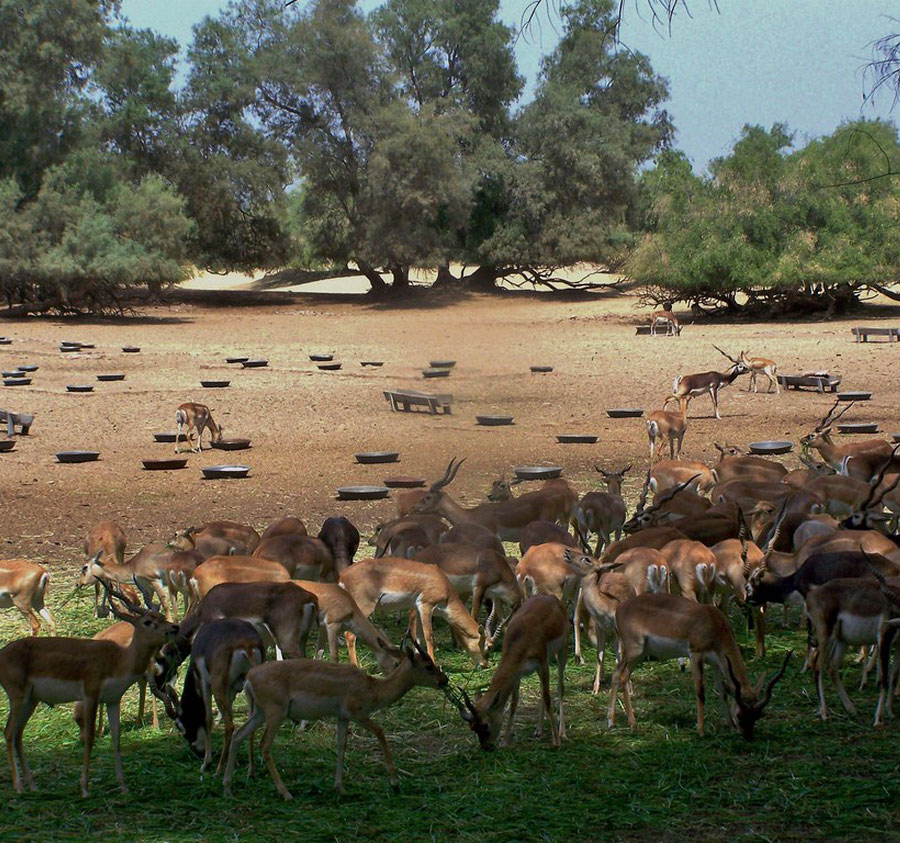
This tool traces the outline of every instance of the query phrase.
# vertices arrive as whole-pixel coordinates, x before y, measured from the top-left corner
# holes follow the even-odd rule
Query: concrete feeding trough
[[[317,365],[317,369],[324,371],[336,371],[341,369],[342,365],[341,363],[322,363]]]
[[[868,391],[844,391],[837,393],[837,399],[840,401],[866,401],[871,399],[873,393]]]
[[[158,432],[153,434],[154,440],[158,443],[174,443],[176,440],[177,432]]]
[[[878,423],[848,423],[846,424],[838,424],[839,433],[846,434],[878,433]]]
[[[534,365],[529,367],[532,373],[548,373],[553,371],[555,367],[544,365]]]
[[[40,367],[37,365],[21,365],[16,367],[17,371],[31,373],[37,371]]]
[[[242,362],[241,364],[243,368],[262,368],[268,366],[268,359],[249,359]]]
[[[436,361],[429,361],[429,367],[436,369],[449,369],[453,368],[456,364],[456,360],[440,360]]]
[[[247,356],[237,356],[235,357],[226,357],[226,363],[232,364],[237,363],[242,363],[247,362],[250,358]]]
[[[329,362],[333,360],[334,356],[333,354],[309,354],[309,359],[313,362]]]
[[[361,367],[380,367],[384,365],[384,361],[361,361]]]
[[[446,368],[432,368],[423,370],[422,375],[426,378],[431,378],[448,377],[450,373],[450,369]]]
[[[141,348],[136,346],[132,346],[124,346],[121,350],[125,353],[139,353],[141,350]]]
[[[31,384],[32,379],[27,377],[13,377],[9,378],[4,378],[3,382],[5,386],[26,386]]]

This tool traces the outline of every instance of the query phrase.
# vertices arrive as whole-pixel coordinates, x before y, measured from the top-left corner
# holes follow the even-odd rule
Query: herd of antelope
[[[126,789],[119,745],[121,698],[133,683],[141,688],[138,718],[143,718],[145,690],[150,689],[155,723],[157,697],[205,769],[212,767],[216,707],[225,732],[216,767],[229,794],[242,745],[249,739],[249,767],[254,767],[254,734],[262,727],[261,753],[280,796],[291,798],[272,757],[273,742],[282,722],[336,719],[336,789],[343,791],[343,759],[350,721],[372,732],[379,742],[393,788],[398,780],[388,741],[372,716],[417,686],[439,690],[452,701],[485,750],[511,742],[522,677],[537,671],[541,690],[536,735],[547,720],[554,747],[567,736],[563,707],[571,630],[575,660],[582,664],[584,636],[596,647],[595,696],[606,682],[605,653],[611,647],[618,659],[610,681],[607,722],[613,728],[620,694],[629,725],[634,728],[632,672],[646,658],[690,661],[700,735],[704,735],[705,664],[715,667],[730,723],[749,740],[790,660],[789,651],[773,676],[752,682],[728,616],[733,603],[745,608],[755,625],[757,656],[765,655],[765,610],[772,604],[802,604],[810,633],[805,665],[816,681],[819,717],[827,719],[826,678],[834,684],[844,709],[854,711],[838,672],[846,647],[865,647],[862,682],[876,668],[879,688],[873,723],[890,714],[900,660],[890,658],[900,615],[900,550],[895,530],[900,508],[900,449],[879,438],[840,447],[831,438],[838,402],[801,442],[801,468],[790,470],[780,463],[721,444],[716,465],[680,459],[688,400],[709,393],[718,417],[717,391],[743,373],[763,374],[778,388],[773,362],[740,354],[727,373],[711,372],[677,378],[672,395],[681,408],[651,413],[646,421],[651,460],[631,514],[622,491],[630,465],[612,471],[596,466],[607,489],[580,494],[562,478],[517,496],[504,477],[494,482],[483,503],[466,508],[447,491],[465,461],[456,458],[429,488],[396,494],[397,517],[374,531],[371,558],[355,561],[362,537],[347,517],[329,516],[314,537],[300,518],[284,516],[261,532],[238,522],[216,521],[185,529],[126,558],[127,537],[120,524],[104,520],[87,534],[78,587],[94,586],[94,613],[119,619],[92,639],[39,636],[42,622],[56,632],[46,601],[49,577],[43,566],[23,560],[0,561],[0,607],[17,607],[33,633],[0,649],[0,682],[10,700],[5,739],[14,789],[36,788],[23,748],[23,729],[39,703],[73,702],[84,748],[80,792],[87,796],[92,746],[106,708],[119,787]],[[479,668],[488,668],[498,643],[501,652],[485,691],[473,699],[436,665],[435,617],[449,624],[455,642]],[[222,434],[203,405],[183,405],[178,410],[179,435],[209,430],[214,438]],[[377,619],[405,612],[403,640],[394,644]],[[382,678],[359,668],[357,642],[369,649]],[[235,727],[232,704],[240,690],[247,696],[248,720]],[[309,637],[317,630],[316,659],[307,659]],[[556,703],[551,688],[551,662],[556,662]],[[518,554],[510,556],[502,542],[518,542]],[[179,671],[187,662],[181,692],[176,690]],[[349,664],[340,662],[340,644],[348,649]]]

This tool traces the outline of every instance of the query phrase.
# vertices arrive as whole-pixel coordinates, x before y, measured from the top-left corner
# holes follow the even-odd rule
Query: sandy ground
[[[18,438],[14,452],[0,455],[3,556],[23,556],[72,571],[79,562],[82,538],[92,524],[107,517],[121,521],[129,536],[129,550],[168,537],[175,528],[210,519],[230,518],[260,527],[285,514],[299,515],[316,531],[326,515],[345,514],[365,533],[394,513],[393,501],[345,503],[334,500],[340,485],[380,483],[385,476],[401,473],[437,478],[453,455],[467,460],[450,491],[468,503],[477,502],[493,477],[518,465],[559,464],[580,491],[597,484],[594,462],[611,469],[633,461],[630,492],[639,487],[648,449],[642,420],[609,420],[604,407],[658,407],[677,374],[725,367],[713,343],[736,355],[741,348],[777,359],[782,372],[826,369],[843,375],[845,388],[874,390],[874,400],[851,411],[853,421],[877,421],[886,432],[897,430],[899,345],[853,343],[851,324],[879,322],[871,316],[847,321],[736,325],[687,325],[681,338],[635,337],[634,325],[642,319],[633,297],[470,296],[439,305],[387,305],[349,298],[269,293],[265,303],[245,306],[184,302],[152,308],[137,320],[0,320],[0,333],[15,340],[0,350],[3,371],[24,363],[40,365],[31,387],[2,387],[0,406],[37,414],[31,436]],[[825,413],[832,399],[809,392],[752,395],[744,378],[722,393],[723,421],[713,420],[708,398],[693,402],[685,445],[686,457],[715,460],[713,441],[740,443],[773,438],[797,439]],[[185,471],[142,471],[141,459],[171,455],[174,446],[154,443],[152,432],[174,430],[174,409],[185,400],[207,403],[228,435],[252,438],[252,450],[230,453],[210,449],[191,457]],[[394,386],[453,393],[451,416],[392,413],[381,391]],[[230,462],[249,463],[252,476],[243,480],[204,481],[199,467]],[[58,465],[53,454],[64,449],[99,449],[101,461],[82,465]],[[398,465],[357,466],[355,451],[400,450]],[[449,379],[425,381],[421,369],[437,358],[458,360]],[[344,369],[320,373],[307,357],[310,352],[333,352]],[[476,413],[512,413],[514,427],[476,427]],[[224,363],[234,353],[268,358],[269,368],[249,370]],[[559,445],[554,436],[568,432],[598,434],[597,445]],[[96,343],[96,350],[67,355],[57,351],[61,339]],[[202,389],[200,378],[231,378],[230,389]],[[97,383],[95,375],[106,372],[126,372],[124,383]],[[94,383],[93,394],[67,394],[66,384]],[[530,374],[533,363],[555,366],[551,374]],[[361,368],[366,359],[385,360],[383,369]],[[122,354],[125,344],[140,345],[141,354]]]

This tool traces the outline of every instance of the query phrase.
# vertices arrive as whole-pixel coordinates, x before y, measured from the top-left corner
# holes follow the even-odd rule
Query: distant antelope
[[[739,359],[744,365],[750,373],[750,379],[748,391],[757,392],[756,378],[760,373],[767,377],[769,384],[767,392],[771,392],[772,387],[774,384],[776,394],[780,394],[780,387],[777,378],[777,367],[774,361],[766,358],[758,357],[749,357],[746,352],[742,350],[740,354]]]
[[[655,336],[657,332],[657,328],[662,325],[666,327],[666,334],[669,336],[678,336],[681,332],[681,326],[675,314],[669,309],[657,310],[650,315],[650,333]]]
[[[209,429],[211,441],[216,443],[222,439],[223,428],[216,424],[208,406],[190,402],[181,405],[176,409],[175,419],[177,427],[175,446],[175,452],[179,453],[179,441],[183,438],[187,440],[190,450],[194,451],[191,441],[191,430],[197,430],[197,443],[196,452],[202,451],[202,437],[204,430]]]
[[[726,373],[713,371],[677,376],[673,382],[673,392],[669,400],[675,400],[679,401],[681,413],[685,413],[689,399],[703,395],[710,394],[716,420],[721,418],[718,406],[718,393],[720,389],[731,384],[741,375],[748,371],[744,363],[729,356],[714,346],[719,351],[734,362]]]
[[[651,463],[662,456],[664,440],[668,439],[670,459],[674,460],[680,457],[684,435],[686,430],[686,419],[683,411],[665,411],[665,404],[663,409],[650,413],[645,421],[649,442]],[[671,400],[671,395],[667,400]]]

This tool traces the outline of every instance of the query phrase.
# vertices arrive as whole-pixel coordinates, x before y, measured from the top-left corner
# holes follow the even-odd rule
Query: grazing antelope
[[[607,492],[588,492],[580,500],[576,510],[576,519],[582,536],[586,539],[592,533],[596,534],[597,540],[594,555],[599,556],[603,548],[610,544],[614,534],[617,541],[621,538],[626,515],[626,507],[621,493],[625,475],[633,465],[630,464],[618,472],[608,472],[595,464],[594,469],[602,474],[607,485]]]
[[[783,676],[792,653],[788,652],[780,669],[767,684],[760,698],[764,676],[756,687],[752,686],[747,675],[742,656],[724,614],[717,607],[697,603],[676,595],[645,594],[622,603],[616,611],[616,623],[620,644],[620,658],[612,679],[608,717],[609,728],[614,726],[618,691],[621,686],[629,726],[634,730],[636,722],[632,706],[629,682],[634,667],[645,658],[667,659],[675,657],[690,657],[697,704],[697,729],[700,736],[704,736],[704,663],[709,660],[721,670],[723,694],[730,699],[730,716],[732,724],[746,740],[752,739],[755,725],[769,703],[774,686]]]
[[[554,542],[532,546],[516,565],[516,578],[525,594],[550,594],[568,606],[573,602],[580,579],[587,571],[575,566],[568,560],[581,558],[577,553],[573,558],[566,555],[572,549],[566,545]]]
[[[671,541],[687,538],[675,527],[669,526],[645,528],[611,544],[604,552],[600,560],[601,564],[617,561],[620,556],[631,549],[643,547],[659,549]]]
[[[886,473],[893,463],[893,458],[884,461],[880,471],[871,479],[865,496],[846,520],[840,525],[846,529],[867,530],[881,530],[892,517],[896,519],[898,510],[900,510],[900,495],[895,491],[900,483],[900,473],[887,478]],[[886,502],[893,515],[887,515],[882,511]],[[899,444],[894,448],[894,453],[900,448]]]
[[[345,517],[339,516],[325,519],[318,535],[318,539],[323,542],[331,554],[334,571],[338,575],[352,564],[360,542],[360,533],[353,523]]]
[[[5,730],[7,749],[14,790],[21,793],[26,785],[33,791],[36,787],[25,757],[22,741],[24,728],[39,703],[55,704],[80,700],[83,707],[83,759],[80,783],[81,795],[87,798],[89,767],[94,742],[97,707],[106,704],[114,755],[116,779],[122,792],[126,791],[119,743],[121,698],[126,689],[143,676],[151,656],[166,642],[175,638],[179,628],[155,612],[143,609],[130,601],[119,591],[112,594],[128,609],[127,613],[119,611],[112,600],[109,605],[116,616],[134,627],[132,642],[126,649],[109,640],[56,637],[42,638],[34,637],[15,640],[0,650],[0,683],[9,697],[9,714]]]
[[[751,482],[782,482],[789,470],[776,461],[757,456],[744,454],[731,446],[714,443],[714,447],[720,452],[719,462],[711,468],[717,484],[724,483],[733,480],[741,480]]]
[[[337,720],[337,759],[335,789],[344,794],[343,762],[349,723],[353,721],[373,733],[379,741],[393,790],[399,790],[399,784],[391,753],[383,731],[371,718],[371,714],[395,703],[414,687],[444,688],[448,683],[447,677],[417,645],[415,650],[407,649],[397,668],[384,679],[375,678],[353,666],[305,659],[267,663],[251,668],[243,685],[251,711],[249,719],[235,734],[229,750],[223,781],[225,794],[230,795],[236,756],[242,742],[264,724],[265,730],[261,743],[261,752],[279,794],[286,800],[292,799],[277,770],[271,752],[272,743],[282,722],[288,718],[294,721],[333,718]]]
[[[438,541],[441,543],[448,542],[472,544],[483,549],[494,550],[501,555],[505,553],[503,545],[497,535],[486,528],[474,523],[465,523],[454,526],[441,534]],[[521,532],[519,539],[520,543],[523,535],[535,524],[546,524],[551,522],[539,521],[531,521]]]
[[[900,600],[900,589],[896,585],[882,584],[870,577],[862,578],[836,578],[809,589],[805,597],[805,609],[818,644],[818,652],[812,663],[819,699],[818,716],[825,721],[829,716],[825,698],[824,677],[826,672],[835,685],[841,702],[848,713],[855,714],[855,709],[840,679],[839,666],[847,646],[877,645],[880,659],[880,691],[873,726],[882,726],[884,710],[892,717],[891,704],[889,658],[891,647],[900,619],[896,619],[896,605],[882,592],[887,588]]]
[[[682,450],[683,440],[687,428],[686,418],[683,411],[668,411],[664,409],[649,413],[645,421],[649,442],[651,466],[655,458],[660,460],[664,445],[664,441],[668,439],[670,459],[675,460],[679,458]]]
[[[291,578],[324,581],[336,581],[337,576],[332,555],[327,545],[321,539],[298,535],[278,535],[260,542],[250,558],[281,564],[289,574]]]
[[[659,550],[668,563],[670,588],[691,601],[698,602],[701,598],[705,598],[704,602],[711,602],[715,587],[717,570],[716,557],[712,550],[699,541],[685,539],[670,542]]]
[[[374,537],[369,540],[369,545],[375,547],[374,558],[379,558],[385,555],[400,555],[395,553],[387,554],[388,548],[395,536],[407,530],[414,529],[422,531],[427,537],[429,544],[437,542],[442,534],[448,530],[447,524],[437,515],[408,515],[379,526]]]
[[[23,560],[0,560],[0,609],[16,607],[30,624],[32,636],[38,636],[41,626],[42,617],[54,633],[56,628],[55,620],[44,602],[50,577],[49,573],[41,565]]]
[[[670,308],[654,311],[650,316],[650,334],[656,336],[658,326],[665,326],[667,336],[680,336],[681,330],[681,326],[677,318]]]
[[[410,610],[415,609],[421,626],[428,654],[433,660],[434,652],[432,617],[435,613],[445,619],[458,636],[463,646],[477,665],[486,666],[484,651],[485,632],[465,608],[445,573],[435,566],[404,559],[383,557],[364,560],[353,565],[341,574],[339,582],[350,593],[365,617],[371,616],[376,608]]]
[[[686,481],[690,481],[698,494],[706,494],[715,485],[716,480],[711,469],[702,462],[683,460],[666,460],[657,463],[650,471],[649,490],[655,494],[660,494]]]
[[[258,539],[260,541],[279,535],[308,535],[305,523],[300,519],[294,516],[285,516],[270,524]]]
[[[770,393],[774,384],[776,394],[780,394],[780,387],[777,378],[777,367],[774,361],[766,358],[758,357],[749,357],[746,352],[742,350],[739,357],[740,362],[742,362],[750,375],[750,379],[748,391],[758,392],[756,381],[759,374],[765,375],[768,380],[768,387],[767,392]]]
[[[98,523],[89,532],[85,539],[83,547],[86,560],[92,558],[99,552],[101,561],[106,565],[123,564],[125,550],[127,543],[127,536],[119,525],[113,521],[106,520]],[[108,615],[108,610],[100,601],[101,587],[98,581],[94,583],[94,615],[99,618]]]
[[[196,567],[190,576],[190,586],[196,600],[204,599],[216,586],[226,583],[253,583],[257,582],[284,583],[291,579],[291,574],[282,563],[253,556],[216,556],[209,559]]]
[[[247,555],[249,552],[243,544],[231,541],[221,536],[209,535],[198,536],[195,527],[189,527],[175,533],[166,544],[166,548],[172,550],[195,551],[204,561],[214,556],[222,556],[234,554]]]
[[[727,372],[709,371],[700,373],[677,376],[673,382],[673,391],[668,400],[678,400],[681,413],[685,414],[688,401],[693,398],[708,394],[711,398],[713,408],[716,419],[721,419],[718,403],[718,393],[722,388],[731,384],[741,375],[747,372],[746,366],[740,361],[733,358],[726,354],[733,363]],[[719,348],[713,346],[723,354]]]
[[[260,541],[260,536],[252,527],[229,520],[221,520],[207,522],[194,529],[195,539],[200,540],[207,538],[220,538],[226,540],[235,548],[235,552],[241,552],[241,548],[246,549],[246,553],[253,553]]]
[[[520,555],[524,555],[532,546],[551,542],[562,544],[575,548],[579,548],[578,540],[567,530],[558,524],[545,521],[535,521],[523,528],[520,534],[519,545]]]
[[[488,689],[473,704],[465,694],[465,704],[458,703],[461,716],[467,721],[478,736],[481,748],[485,750],[494,750],[502,726],[507,702],[509,702],[509,715],[501,744],[508,745],[512,737],[515,714],[518,706],[521,678],[538,670],[541,684],[542,701],[534,736],[541,737],[545,712],[550,722],[551,740],[553,746],[559,746],[561,740],[566,737],[563,707],[565,665],[567,653],[568,621],[565,609],[558,599],[548,594],[540,594],[529,598],[512,618],[504,638],[500,661],[493,675]],[[553,717],[550,687],[550,661],[554,657],[557,663],[558,707],[558,726]]]
[[[233,618],[222,618],[205,623],[195,635],[191,647],[191,658],[180,701],[170,684],[165,687],[166,710],[194,754],[202,759],[201,772],[205,772],[212,763],[213,700],[224,722],[225,739],[216,771],[217,776],[223,770],[234,731],[233,700],[242,688],[249,670],[265,661],[265,645],[257,629],[249,622]]]
[[[657,549],[649,547],[635,547],[620,554],[616,560],[619,567],[617,572],[622,574],[632,591],[637,595],[648,593],[669,593],[669,570],[667,558]]]
[[[215,443],[222,439],[223,429],[213,419],[209,407],[198,403],[189,402],[181,405],[176,409],[175,420],[177,427],[175,445],[175,453],[179,453],[179,442],[182,438],[186,440],[191,452],[202,452],[202,435],[205,430],[209,429],[211,442]],[[194,429],[197,433],[197,445],[196,450],[191,443],[191,433]]]

